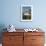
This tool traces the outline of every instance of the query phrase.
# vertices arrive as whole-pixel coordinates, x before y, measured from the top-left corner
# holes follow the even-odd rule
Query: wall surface
[[[16,28],[24,29],[22,28],[31,28],[38,27],[42,28],[46,33],[46,0],[0,0],[0,32],[2,28],[7,27],[9,24],[13,24]],[[21,10],[21,5],[32,5],[33,7],[33,18],[32,22],[21,22],[20,18],[21,16],[21,12],[20,14]]]

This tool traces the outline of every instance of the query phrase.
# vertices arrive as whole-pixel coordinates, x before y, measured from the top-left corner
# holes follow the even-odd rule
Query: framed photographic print
[[[21,5],[21,21],[32,21],[33,13],[32,15],[33,11],[32,5]]]

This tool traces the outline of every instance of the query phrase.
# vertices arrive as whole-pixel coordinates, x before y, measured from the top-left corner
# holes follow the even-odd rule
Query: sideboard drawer
[[[4,32],[3,35],[8,36],[23,36],[23,32]]]
[[[26,32],[25,31],[24,36],[32,36],[30,35],[35,36],[44,36],[45,33],[43,32]]]
[[[44,36],[32,36],[32,40],[33,44],[43,44],[44,42]]]

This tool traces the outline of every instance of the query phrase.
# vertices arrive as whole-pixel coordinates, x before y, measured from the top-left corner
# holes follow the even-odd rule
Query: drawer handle
[[[11,38],[8,39],[13,40]]]
[[[13,40],[13,38],[8,38],[11,40]]]
[[[31,40],[35,40],[37,39],[33,39]]]

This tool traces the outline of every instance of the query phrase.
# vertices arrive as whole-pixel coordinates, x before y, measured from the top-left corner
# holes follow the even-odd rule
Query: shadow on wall
[[[3,32],[7,31],[2,29],[6,28],[4,24],[0,24],[0,43],[2,43],[2,35],[3,37],[2,32]]]

